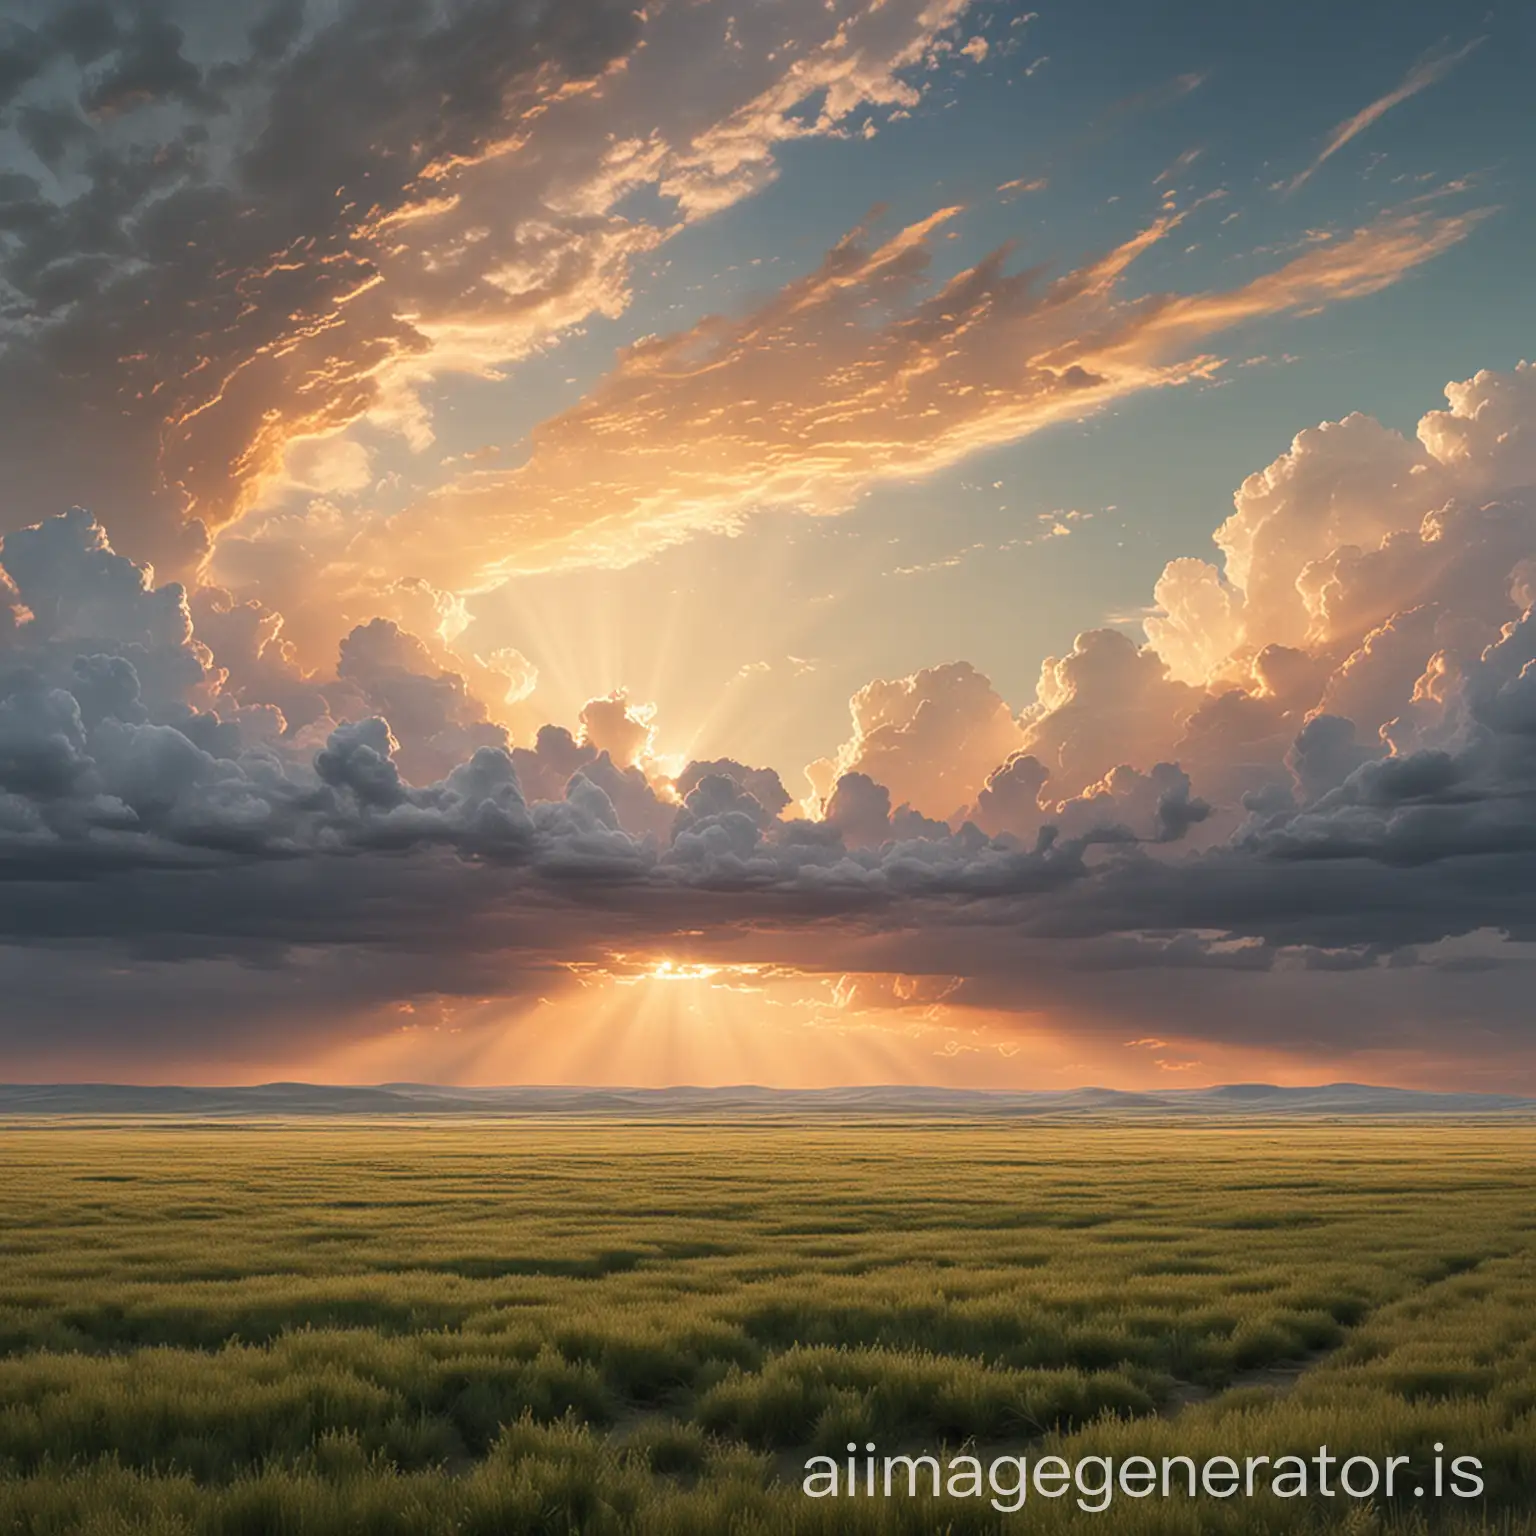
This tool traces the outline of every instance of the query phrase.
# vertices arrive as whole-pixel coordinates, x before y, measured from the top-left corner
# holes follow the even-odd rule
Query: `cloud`
[[[632,705],[623,693],[616,693],[606,698],[589,701],[582,710],[580,718],[582,743],[608,755],[620,768],[628,768],[649,755],[653,742],[654,707],[645,705]]]
[[[1428,413],[1411,440],[1360,414],[1302,432],[1280,459],[1245,481],[1235,497],[1235,511],[1214,535],[1224,566],[1184,559],[1169,565],[1157,590],[1164,613],[1148,622],[1147,634],[1180,678],[1203,682],[1239,668],[1266,645],[1340,653],[1341,662],[1397,613],[1438,602],[1448,610],[1442,621],[1468,620],[1485,645],[1493,633],[1489,615],[1511,609],[1510,581],[1530,534],[1524,496],[1495,497],[1501,486],[1519,490],[1536,480],[1529,422],[1536,403],[1536,371],[1524,363],[1506,375],[1482,374],[1447,389],[1451,409]]]
[[[529,739],[542,720],[523,705],[536,679],[525,657],[478,652],[465,633],[464,597],[518,571],[631,561],[701,529],[735,528],[761,506],[838,513],[883,479],[909,478],[1139,390],[1209,372],[1203,339],[1238,319],[1371,291],[1462,236],[1475,215],[1391,217],[1227,295],[1128,298],[1127,269],[1179,221],[1171,213],[1119,250],[1057,280],[1008,271],[1005,252],[935,285],[931,250],[952,209],[888,236],[857,230],[814,271],[747,312],[637,344],[579,405],[536,426],[526,463],[462,473],[433,447],[433,381],[457,372],[493,380],[574,326],[626,308],[633,264],[683,228],[772,181],[785,143],[847,133],[873,110],[910,110],[931,60],[963,39],[964,3],[899,0],[834,14],[807,0],[771,17],[733,17],[719,4],[636,11],[600,0],[512,9],[468,4],[385,12],[350,1],[338,10],[238,5],[216,30],[198,8],[173,4],[120,26],[109,11],[54,6],[16,43],[14,112],[38,165],[8,179],[0,322],[0,448],[11,483],[4,518],[19,527],[75,502],[109,508],[118,547],[187,582],[208,634],[223,630],[229,700],[280,711],[290,732],[334,723],[338,642],[379,618],[418,638],[496,724]],[[396,729],[408,778],[438,772],[403,722]]]
[[[879,240],[863,227],[843,239],[816,268],[742,315],[710,317],[687,330],[635,343],[579,403],[534,428],[528,458],[514,470],[475,469],[390,520],[370,546],[372,559],[400,562],[440,586],[481,589],[512,575],[584,564],[624,565],[702,530],[733,530],[757,510],[776,507],[823,515],[847,511],[872,484],[924,474],[1143,390],[1174,385],[1211,372],[1217,361],[1198,349],[1219,332],[1245,321],[1373,293],[1464,237],[1479,215],[1393,214],[1228,291],[1129,298],[1123,284],[1135,260],[1182,221],[1168,213],[1110,254],[1051,282],[1038,271],[1009,272],[1003,249],[937,285],[929,282],[932,237],[960,213],[950,207]]]
[[[1441,79],[1485,39],[1479,36],[1453,52],[1435,51],[1422,58],[1411,68],[1397,87],[1372,102],[1351,117],[1337,125],[1314,161],[1287,184],[1287,194],[1294,192],[1307,182],[1326,161],[1390,110]]]
[[[0,258],[0,387],[15,407],[0,426],[13,527],[75,502],[116,505],[115,534],[126,549],[188,575],[206,555],[209,539],[287,484],[355,492],[366,483],[357,445],[317,447],[359,421],[423,450],[434,430],[425,384],[446,372],[493,373],[594,314],[617,315],[628,303],[631,264],[690,222],[747,195],[774,178],[776,148],[790,139],[839,134],[854,111],[916,101],[907,76],[966,7],[963,0],[866,4],[835,16],[808,0],[757,18],[709,4],[644,11],[610,0],[382,7],[356,0],[325,8],[241,0],[214,13],[177,0],[120,26],[111,7],[52,1],[38,26],[12,29],[0,58],[0,91],[47,180],[19,173],[5,216],[12,238]],[[622,207],[641,188],[660,192],[662,209],[640,218]],[[292,475],[295,453],[330,459]],[[67,446],[89,435],[99,451],[83,457]],[[282,608],[287,593],[258,594]]]
[[[751,796],[765,817],[776,819],[792,804],[791,796],[784,788],[777,772],[770,768],[753,768],[729,759],[690,762],[675,781],[676,792],[686,800],[706,777],[725,778],[745,795]]]
[[[1158,762],[1146,773],[1128,765],[1117,766],[1098,783],[1088,786],[1082,794],[1059,802],[1050,808],[1047,819],[1062,835],[1086,838],[1121,832],[1129,839],[1158,843],[1177,842],[1211,815],[1211,805],[1191,792],[1191,778],[1176,763]]]
[[[776,774],[726,760],[690,765],[673,784],[646,773],[649,722],[621,697],[595,701],[584,713],[584,741],[553,725],[510,752],[424,641],[383,620],[349,635],[333,677],[293,669],[271,615],[215,597],[200,606],[113,551],[95,520],[76,512],[9,535],[0,548],[8,622],[0,700],[0,817],[6,930],[31,941],[287,966],[300,954],[381,946],[415,955],[416,987],[452,989],[451,966],[469,956],[475,984],[516,923],[514,971],[626,944],[638,953],[687,932],[699,953],[786,953],[796,964],[846,971],[852,951],[873,961],[890,936],[922,933],[926,959],[884,969],[969,978],[956,996],[1084,997],[1083,967],[1199,973],[1312,971],[1424,964],[1417,948],[1482,929],[1536,942],[1527,893],[1536,858],[1526,810],[1536,785],[1536,631],[1529,612],[1536,504],[1522,487],[1536,395],[1528,367],[1451,388],[1451,409],[1426,416],[1417,445],[1357,422],[1308,436],[1244,489],[1223,540],[1238,642],[1202,685],[1173,678],[1157,653],[1114,631],[1091,631],[1043,668],[1037,699],[1017,716],[974,669],[955,663],[861,691],[848,744],[824,768],[825,819],[794,819]],[[235,682],[273,653],[282,686],[319,692],[328,712],[296,734]],[[198,612],[240,665],[226,667],[196,627]],[[1289,646],[1250,631],[1257,615],[1302,643]],[[1300,609],[1279,599],[1288,570]]]
[[[395,747],[403,774],[415,782],[430,782],[441,778],[481,747],[508,748],[510,744],[506,729],[489,721],[486,705],[471,694],[463,677],[439,669],[425,643],[390,620],[378,619],[357,627],[341,642],[337,672],[338,680],[355,684],[361,694],[363,710],[385,716],[398,740]]]
[[[2,559],[8,578],[1,593],[10,619],[0,631],[0,663],[28,665],[42,680],[67,686],[78,658],[119,657],[131,664],[135,693],[143,696],[147,707],[165,711],[188,711],[205,704],[219,683],[211,652],[195,639],[185,589],[178,583],[155,586],[152,572],[114,553],[103,530],[89,514],[77,509],[4,537]]]
[[[682,806],[675,823],[675,835],[694,831],[726,817],[745,816],[759,832],[769,828],[789,801],[772,770],[741,770],[740,765],[693,763],[678,781],[677,790],[683,797]],[[761,799],[747,787],[751,782],[768,792],[767,801]],[[718,771],[723,768],[736,771]]]
[[[954,275],[935,274],[953,207],[891,232],[869,224],[753,306],[631,345],[582,401],[535,426],[523,461],[464,472],[432,494],[433,381],[456,371],[489,380],[590,317],[622,312],[636,260],[774,179],[785,143],[861,132],[872,111],[908,111],[966,5],[889,0],[830,11],[811,0],[734,15],[724,5],[312,6],[283,2],[228,10],[55,5],[5,35],[0,77],[19,164],[0,179],[0,382],[8,495],[0,570],[0,1037],[8,1059],[41,1060],[54,1039],[247,1052],[253,1039],[378,1030],[377,1010],[419,999],[534,999],[619,952],[804,969],[900,1005],[1040,1014],[1113,1041],[1166,1039],[1169,1065],[1214,1059],[1201,1040],[1288,1050],[1430,1048],[1475,1002],[1496,1049],[1525,1049],[1536,850],[1527,814],[1536,788],[1536,370],[1484,373],[1455,384],[1410,438],[1359,415],[1309,429],[1239,490],[1210,557],[1170,563],[1140,645],[1116,629],[1089,630],[1043,665],[1034,698],[1011,702],[963,660],[871,682],[852,698],[848,739],[811,768],[811,800],[795,807],[775,766],[656,760],[653,713],[617,693],[558,725],[533,712],[534,670],[517,652],[477,650],[465,597],[518,572],[625,563],[702,530],[735,530],[762,507],[834,516],[882,481],[909,479],[1141,392],[1209,377],[1213,337],[1250,320],[1375,293],[1465,237],[1481,215],[1410,208],[1325,239],[1229,291],[1137,294],[1134,265],[1190,215],[1168,211],[1126,244],[1053,280],[996,252]],[[1414,76],[1331,139],[1326,157],[1423,81]],[[209,1040],[214,1003],[229,998],[229,1041]]]
[[[805,770],[815,795],[824,801],[852,775],[874,780],[901,804],[908,804],[928,814],[945,818],[963,811],[974,801],[991,770],[1024,742],[1010,710],[986,678],[965,662],[922,670],[906,679],[872,681],[850,700],[852,734],[833,757],[815,762]]]
[[[206,85],[202,71],[181,52],[186,37],[181,28],[163,17],[140,15],[129,32],[119,34],[109,9],[67,12],[59,20],[75,26],[82,41],[89,37],[88,49],[113,49],[112,64],[87,81],[80,103],[89,117],[105,118],[168,101],[177,101],[202,113],[221,110],[223,101]]]
[[[201,587],[192,595],[188,604],[197,632],[217,657],[224,675],[221,690],[232,703],[262,703],[281,712],[285,730],[302,731],[327,716],[330,704],[322,676],[302,665],[295,647],[284,635],[284,616],[254,599],[236,601],[228,591],[214,587]]]
[[[1050,770],[1034,756],[1021,750],[1011,754],[998,766],[989,772],[979,793],[973,815],[977,825],[990,835],[1009,834],[1024,840],[1035,838],[1045,818],[1041,795],[1050,778]]]
[[[1043,661],[1036,700],[1025,712],[1023,747],[1049,767],[1052,787],[1063,799],[1100,780],[1123,762],[1160,762],[1171,757],[1186,725],[1202,700],[1198,693],[1170,678],[1160,656],[1149,648],[1140,648],[1120,631],[1104,629],[1079,634],[1070,653]]]
[[[774,148],[782,143],[839,130],[855,111],[866,106],[910,109],[920,100],[920,89],[906,74],[930,58],[942,34],[968,12],[968,0],[865,4],[830,25],[808,5],[801,7],[785,67],[768,71],[759,89],[672,154],[658,184],[665,195],[675,198],[685,214],[711,213],[762,186],[775,175]],[[760,60],[784,57],[784,18],[756,18],[733,12],[726,23],[737,57],[750,60],[760,73]],[[805,112],[815,102],[820,110]]]

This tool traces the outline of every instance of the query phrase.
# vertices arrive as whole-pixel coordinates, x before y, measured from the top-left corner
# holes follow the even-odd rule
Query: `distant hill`
[[[877,1086],[792,1091],[747,1085],[718,1088],[679,1087],[659,1089],[545,1086],[470,1088],[405,1083],[374,1086],[330,1086],[301,1083],[276,1083],[247,1087],[138,1086],[113,1084],[0,1085],[0,1116],[158,1116],[225,1119],[301,1117],[546,1116],[667,1119],[793,1116],[995,1118],[1206,1118],[1491,1116],[1502,1119],[1536,1117],[1536,1099],[1494,1094],[1429,1092],[1347,1083],[1287,1088],[1259,1083],[1135,1093],[1092,1087],[1052,1092],[984,1091],[933,1087]]]

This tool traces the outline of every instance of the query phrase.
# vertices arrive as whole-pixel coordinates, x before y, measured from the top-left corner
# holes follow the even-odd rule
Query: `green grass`
[[[1536,1534],[1536,1130],[1472,1125],[1222,1127],[505,1124],[83,1127],[62,1123],[0,1126],[0,1533],[107,1533],[976,1532],[1035,1526],[1140,1532],[1481,1529]],[[805,1458],[856,1439],[892,1453],[1179,1455],[1402,1454],[1427,1467],[1435,1441],[1483,1460],[1482,1500],[1118,1500],[1106,1516],[1036,1499],[1012,1518],[978,1500],[807,1500],[798,1489]]]

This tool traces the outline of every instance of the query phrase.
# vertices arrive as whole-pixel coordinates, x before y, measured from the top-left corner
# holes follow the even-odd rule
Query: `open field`
[[[82,1126],[63,1121],[0,1126],[0,1532],[432,1533],[981,1531],[1033,1527],[1149,1532],[1438,1529],[1536,1532],[1536,1127],[1453,1123],[1160,1126],[514,1123]],[[806,1499],[798,1487],[805,1458],[855,1439],[894,1452],[1152,1455],[1407,1455],[1422,1479],[1438,1442],[1483,1461],[1483,1498],[1146,1499],[1093,1515],[1067,1497],[999,1515],[984,1499]]]

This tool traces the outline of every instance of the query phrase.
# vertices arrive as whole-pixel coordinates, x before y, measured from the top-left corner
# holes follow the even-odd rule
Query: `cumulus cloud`
[[[750,795],[767,817],[776,819],[791,806],[792,800],[775,769],[750,767],[730,759],[691,761],[675,779],[675,790],[685,800],[708,777],[725,778],[745,795]]]
[[[630,768],[650,753],[654,736],[653,724],[654,708],[646,705],[632,705],[624,693],[617,693],[606,698],[589,701],[583,708],[580,718],[582,743],[600,753],[606,753],[620,768]]]
[[[1126,839],[1163,843],[1176,842],[1210,815],[1211,805],[1191,793],[1191,778],[1176,764],[1160,762],[1145,773],[1128,765],[1117,766],[1101,781],[1087,787],[1081,794],[1058,802],[1050,808],[1049,822],[1065,835],[1084,837],[1118,835]]]
[[[840,776],[827,800],[823,819],[828,826],[835,828],[847,842],[853,845],[880,845],[886,841],[890,833],[892,805],[889,789],[860,772],[849,772]]]
[[[1353,420],[1342,434],[1320,429],[1239,492],[1237,514],[1217,535],[1230,557],[1221,579],[1243,631],[1206,686],[1174,679],[1159,654],[1116,631],[1091,631],[1043,666],[1037,698],[1016,717],[983,676],[958,662],[866,688],[854,699],[852,738],[820,768],[822,820],[783,819],[790,801],[774,771],[723,760],[690,764],[673,782],[646,776],[651,719],[620,696],[591,702],[576,734],[546,725],[531,748],[514,748],[424,642],[385,619],[353,630],[328,678],[302,675],[282,652],[280,625],[259,607],[204,593],[197,611],[242,668],[273,659],[284,683],[320,694],[322,739],[270,727],[271,706],[254,705],[199,631],[183,590],[117,554],[90,515],[77,511],[8,535],[0,549],[7,619],[0,761],[12,852],[127,870],[433,848],[547,877],[603,872],[638,890],[731,890],[750,901],[773,892],[824,910],[953,897],[1009,901],[1040,932],[1110,933],[1169,923],[1271,943],[1352,944],[1379,925],[1366,911],[1345,913],[1298,869],[1356,860],[1355,894],[1368,869],[1523,854],[1536,648],[1528,608],[1536,503],[1509,479],[1527,473],[1532,369],[1454,387],[1451,410],[1427,417],[1417,447]],[[1512,893],[1493,881],[1457,891],[1466,911],[1437,913],[1430,884],[1416,891],[1415,943],[1510,918]],[[1205,789],[1243,764],[1276,770],[1233,807]],[[1231,835],[1185,855],[1180,846],[1220,816],[1241,818]],[[1261,641],[1260,619],[1301,644]],[[1360,445],[1381,481],[1373,499]],[[1303,617],[1282,593],[1287,570]],[[351,689],[349,720],[332,718]]]
[[[1300,433],[1286,453],[1239,488],[1233,514],[1214,535],[1224,565],[1182,559],[1170,566],[1158,588],[1164,614],[1149,623],[1148,637],[1185,681],[1206,681],[1270,644],[1315,651],[1361,644],[1367,632],[1407,608],[1444,601],[1452,614],[1474,617],[1486,603],[1481,632],[1488,637],[1490,615],[1511,608],[1510,573],[1525,556],[1530,510],[1521,495],[1500,497],[1500,490],[1522,491],[1536,480],[1529,419],[1536,396],[1536,370],[1524,363],[1508,374],[1483,373],[1448,388],[1449,409],[1427,413],[1411,440],[1359,414]]]
[[[1035,703],[1025,711],[1025,748],[1050,768],[1052,784],[1064,797],[1092,784],[1126,761],[1154,762],[1171,756],[1187,722],[1201,701],[1198,692],[1170,678],[1161,657],[1149,648],[1140,648],[1120,631],[1105,629],[1079,634],[1069,654],[1044,660]]]
[[[1042,823],[1045,808],[1041,801],[1042,792],[1050,779],[1050,770],[1032,754],[1020,751],[1012,754],[988,775],[978,795],[974,813],[975,822],[989,834],[1009,833],[1021,838],[1033,837]]]
[[[339,680],[357,685],[367,709],[387,718],[404,747],[397,746],[402,770],[412,779],[424,783],[440,778],[482,746],[506,749],[510,744],[506,729],[489,721],[485,704],[471,695],[463,677],[438,669],[425,643],[390,620],[376,619],[366,626],[359,626],[341,641],[337,673]]]
[[[326,717],[331,705],[319,673],[303,665],[294,646],[284,635],[284,616],[253,598],[238,602],[223,588],[201,587],[192,594],[189,604],[197,634],[217,657],[223,677],[221,690],[227,699],[239,703],[259,703],[276,709],[283,716],[284,730],[301,731]]]
[[[221,681],[209,649],[195,638],[185,590],[179,583],[155,584],[153,569],[136,565],[113,551],[102,528],[90,514],[78,509],[6,536],[2,546],[7,580],[0,594],[8,619],[0,634],[0,663],[26,665],[47,682],[67,686],[79,658],[120,657],[131,666],[135,695],[155,710],[184,713],[205,705]]]
[[[990,771],[1022,743],[1021,732],[1008,707],[986,679],[966,662],[925,669],[907,678],[871,682],[851,699],[852,734],[833,757],[813,763],[806,771],[815,795],[825,801],[849,775],[863,775],[881,785],[898,802],[945,819],[972,804]]]

